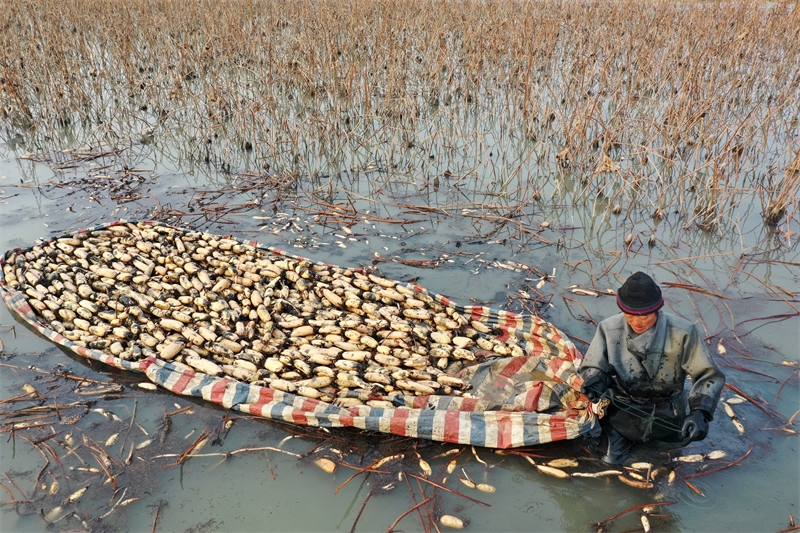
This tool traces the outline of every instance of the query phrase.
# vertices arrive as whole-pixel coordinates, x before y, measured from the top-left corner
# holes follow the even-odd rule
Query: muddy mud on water
[[[45,155],[40,163],[18,157],[28,152],[4,150],[2,167],[2,249],[30,246],[34,241],[119,218],[153,219],[258,241],[337,265],[374,264],[388,277],[410,281],[468,303],[541,314],[576,339],[580,350],[593,335],[593,322],[614,311],[613,300],[600,294],[636,269],[655,271],[673,311],[701,320],[710,346],[734,387],[722,395],[746,431],[741,435],[720,405],[707,440],[679,451],[645,445],[633,457],[662,471],[651,490],[622,485],[615,477],[558,479],[536,469],[520,453],[540,464],[571,457],[579,465],[563,471],[588,473],[602,471],[586,439],[505,453],[346,431],[325,432],[246,417],[168,393],[139,389],[137,375],[113,371],[62,352],[21,324],[3,307],[0,311],[0,338],[3,342],[1,415],[4,438],[0,445],[6,501],[2,508],[2,530],[183,531],[231,530],[240,531],[385,531],[399,518],[396,529],[424,532],[441,513],[462,518],[472,531],[585,531],[626,510],[637,508],[603,525],[609,532],[641,528],[642,506],[654,531],[776,531],[789,527],[798,507],[798,458],[793,415],[798,405],[796,288],[799,284],[797,246],[752,223],[750,231],[737,238],[659,227],[659,244],[624,243],[625,224],[605,217],[594,234],[575,219],[589,221],[597,213],[561,209],[557,198],[549,208],[509,224],[474,212],[448,217],[429,209],[430,198],[400,193],[394,206],[368,200],[378,172],[338,176],[334,195],[322,203],[301,180],[282,190],[284,178],[173,170],[147,149],[125,153],[124,161],[98,150]],[[331,475],[312,461],[322,456],[341,463]],[[421,458],[429,465],[440,490],[424,484]],[[400,453],[376,474],[358,470]],[[678,455],[700,455],[698,463],[675,461]],[[497,492],[483,492],[468,485],[491,485]],[[87,485],[88,489],[72,503],[68,498]],[[428,498],[433,498],[418,510],[405,513]],[[105,452],[112,463],[103,471]],[[457,470],[446,474],[454,457]],[[49,494],[58,479],[58,494]]]

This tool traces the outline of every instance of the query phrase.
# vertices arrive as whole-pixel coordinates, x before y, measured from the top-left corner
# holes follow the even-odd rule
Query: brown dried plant
[[[550,2],[453,0],[374,1],[180,0],[22,0],[5,5],[0,16],[0,129],[6,138],[22,135],[30,151],[46,151],[80,143],[111,146],[153,139],[196,161],[228,168],[263,168],[313,177],[372,166],[385,170],[385,179],[404,177],[410,183],[437,177],[474,178],[475,189],[518,204],[536,201],[545,187],[559,194],[561,179],[577,177],[583,182],[573,201],[606,197],[698,213],[699,223],[714,226],[755,193],[768,205],[770,192],[759,184],[767,168],[788,168],[799,125],[796,87],[800,86],[800,15],[794,3]],[[798,180],[785,180],[779,197],[798,197]],[[594,173],[607,155],[619,171]],[[773,222],[781,206],[776,204],[763,215]]]

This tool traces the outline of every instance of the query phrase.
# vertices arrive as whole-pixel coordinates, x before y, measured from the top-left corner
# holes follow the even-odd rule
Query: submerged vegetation
[[[267,515],[274,530],[298,526],[343,530],[409,527],[429,532],[472,522],[472,530],[529,528],[535,517],[565,516],[564,531],[641,527],[776,530],[796,502],[783,488],[797,481],[796,453],[789,441],[798,434],[796,331],[800,266],[800,13],[797,2],[398,0],[14,0],[0,8],[0,171],[0,240],[10,250],[118,219],[154,220],[245,241],[254,240],[338,266],[380,267],[382,277],[416,283],[456,301],[540,316],[585,348],[601,317],[615,310],[613,289],[633,270],[653,272],[666,292],[671,311],[697,323],[729,381],[707,443],[676,453],[652,449],[623,473],[605,469],[581,440],[495,454],[486,449],[267,423],[183,397],[157,393],[137,375],[84,366],[83,358],[65,359],[55,350],[38,353],[33,336],[16,338],[15,315],[0,315],[0,370],[9,379],[0,403],[0,457],[15,469],[3,472],[1,521],[29,529],[198,530],[214,527],[262,528]],[[315,500],[295,497],[301,478],[312,487]],[[618,514],[631,494],[621,483],[644,490]],[[242,512],[252,495],[258,512]],[[751,509],[752,521],[744,526],[741,509]]]
[[[83,144],[115,148],[133,143],[169,143],[179,160],[211,164],[226,171],[247,170],[322,180],[338,173],[369,168],[383,171],[375,179],[455,189],[474,200],[525,206],[570,189],[571,202],[592,202],[608,212],[658,220],[674,212],[682,225],[714,229],[735,226],[754,209],[772,226],[796,217],[800,192],[800,14],[793,3],[743,3],[456,1],[377,2],[370,0],[275,1],[67,0],[60,2],[23,0],[6,5],[0,19],[1,127],[3,139],[20,141],[29,151],[40,152]]]

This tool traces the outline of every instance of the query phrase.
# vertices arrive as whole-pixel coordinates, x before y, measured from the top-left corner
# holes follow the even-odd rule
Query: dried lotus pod
[[[335,361],[333,366],[342,370],[349,371],[360,371],[362,367],[361,362],[354,360],[343,359],[339,359]]]
[[[256,372],[234,364],[235,365],[222,365],[222,369],[225,374],[240,381],[251,383],[257,380],[258,376]]]
[[[435,394],[435,390],[431,387],[422,383],[411,380],[397,380],[396,384],[399,388],[403,389],[424,395],[431,395]]]
[[[471,338],[464,336],[456,336],[452,338],[452,343],[456,348],[466,349],[470,347],[475,345],[475,341]]]
[[[321,389],[330,386],[333,382],[333,376],[316,376],[316,377],[308,379],[298,383],[298,385],[302,384],[304,386],[316,389]]]
[[[430,333],[430,338],[436,343],[447,345],[451,344],[452,340],[451,334],[447,331],[434,331]]]
[[[471,323],[472,328],[476,330],[477,332],[486,334],[491,332],[491,328],[485,324],[481,322],[477,321],[471,321],[470,325]]]
[[[460,348],[457,348],[452,351],[452,357],[458,359],[470,361],[474,361],[475,357],[474,353],[468,350]]]
[[[355,350],[353,351],[345,351],[341,352],[340,356],[344,359],[349,361],[362,362],[366,361],[372,354],[372,352],[364,350]]]
[[[386,385],[392,385],[393,383],[392,379],[388,376],[384,374],[376,372],[366,372],[364,375],[364,379],[369,382],[374,383],[378,383]]]
[[[476,341],[477,345],[482,349],[486,350],[491,351],[494,349],[494,343],[488,339],[481,337],[480,337],[476,339]]]
[[[323,393],[318,390],[318,389],[306,386],[298,386],[296,390],[297,394],[301,396],[310,398],[317,399],[323,396]]]
[[[258,368],[253,362],[241,359],[236,359],[233,364],[240,367],[250,371],[257,374]]]
[[[296,385],[293,383],[284,379],[274,379],[269,382],[269,386],[275,389],[287,392],[294,392],[296,389]]]
[[[436,378],[436,381],[442,385],[448,386],[454,388],[465,389],[467,386],[464,381],[458,378],[452,376],[446,375],[441,375]]]
[[[406,367],[420,369],[429,366],[430,362],[428,357],[417,355],[412,356],[412,357],[402,360],[402,365]]]
[[[382,365],[390,367],[398,367],[401,365],[402,361],[394,356],[382,354],[376,354],[373,358],[374,360]]]
[[[191,356],[184,357],[184,363],[198,371],[209,375],[216,376],[223,374],[223,370],[222,367],[208,360],[201,357]]]
[[[333,400],[336,386],[365,400],[378,402],[370,394],[459,394],[470,386],[453,375],[475,358],[474,345],[495,353],[525,354],[515,343],[494,343],[489,326],[478,321],[472,323],[419,287],[400,284],[377,275],[284,257],[227,238],[145,224],[125,224],[116,229],[90,231],[77,238],[62,238],[21,253],[9,253],[3,268],[7,283],[17,282],[39,317],[79,345],[100,349],[129,360],[156,356],[178,365],[191,360],[214,375],[219,367],[234,379],[287,389],[291,379],[296,390],[319,378],[328,390],[309,394]],[[200,359],[217,366],[201,365]]]
[[[277,373],[281,372],[285,366],[284,363],[275,357],[270,357],[265,360],[263,364],[264,368],[272,372]]]

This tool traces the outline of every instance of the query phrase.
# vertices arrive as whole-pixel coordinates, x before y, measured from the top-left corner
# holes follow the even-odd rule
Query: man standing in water
[[[603,452],[602,461],[619,465],[625,461],[633,445],[653,440],[686,444],[704,439],[725,382],[725,377],[706,348],[695,325],[661,309],[664,303],[660,288],[649,275],[636,271],[618,290],[617,303],[622,312],[601,322],[582,362],[580,374],[584,381],[582,392],[595,402],[605,397],[611,400],[604,417],[600,419],[603,435],[601,442]],[[687,401],[684,385],[687,374],[693,380]]]

